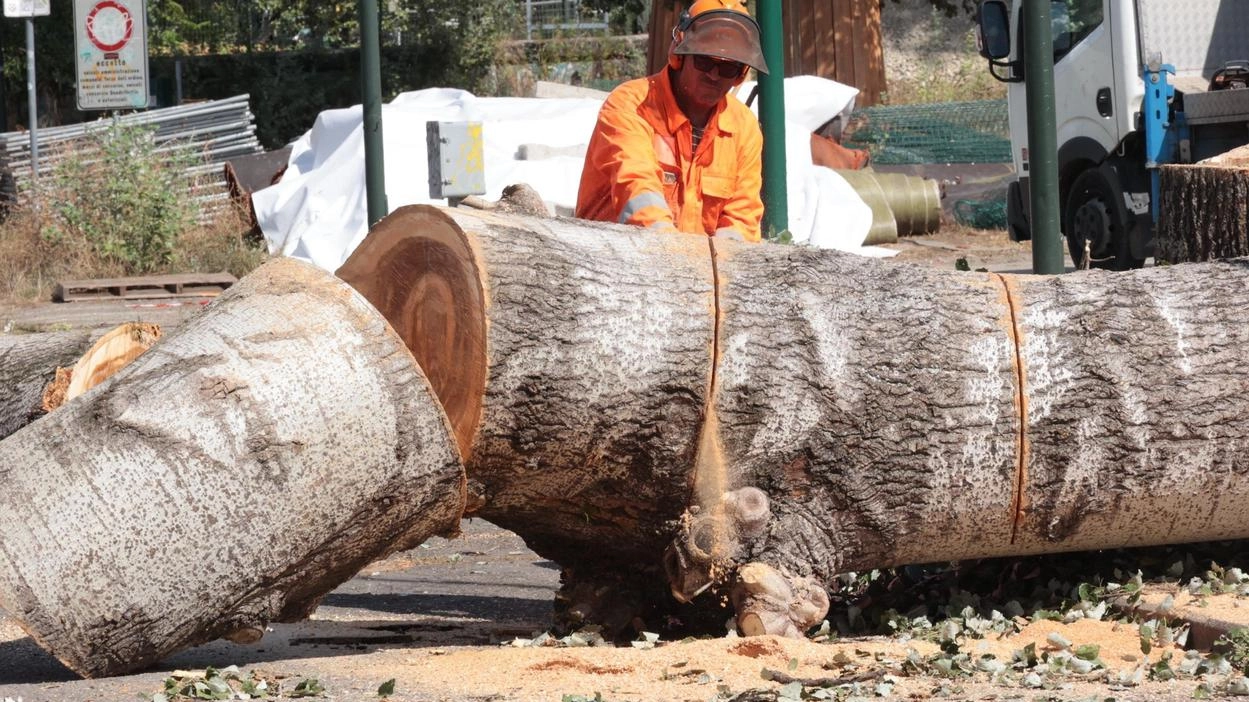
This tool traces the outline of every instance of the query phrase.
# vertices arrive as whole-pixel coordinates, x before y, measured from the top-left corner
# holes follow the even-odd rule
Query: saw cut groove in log
[[[324,272],[287,258],[267,263],[95,390],[0,442],[0,603],[33,638],[75,671],[86,676],[114,675],[148,665],[177,649],[222,636],[252,640],[267,622],[304,618],[325,594],[378,556],[457,529],[464,501],[464,470],[448,423],[410,352],[381,316],[356,291]]]
[[[88,330],[18,335],[0,335],[0,440],[45,414],[42,404],[44,390],[55,378],[57,369],[72,366],[92,344],[93,334]]]
[[[539,554],[567,564],[598,564],[617,572],[623,563],[645,563],[671,539],[670,523],[690,504],[691,471],[711,376],[715,299],[707,239],[581,221],[509,216],[471,210],[403,207],[378,223],[338,273],[378,306],[397,329],[448,329],[448,337],[414,344],[413,351],[445,405],[469,458],[467,465],[476,514],[517,532]],[[459,379],[480,391],[480,410],[452,392]],[[384,289],[391,270],[407,278],[401,294]]]

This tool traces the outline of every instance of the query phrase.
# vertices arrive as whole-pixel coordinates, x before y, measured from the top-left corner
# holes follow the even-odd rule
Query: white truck
[[[1159,164],[1195,162],[1249,142],[1249,0],[1053,0],[1051,4],[1061,227],[1076,267],[1089,265],[1119,270],[1138,267],[1154,252],[1154,226],[1161,203],[1157,184]],[[1029,172],[1021,5],[1025,0],[982,0],[979,11],[980,49],[994,76],[1008,84],[1009,119],[1015,176],[1007,191],[1008,230],[1013,240],[1029,240]]]

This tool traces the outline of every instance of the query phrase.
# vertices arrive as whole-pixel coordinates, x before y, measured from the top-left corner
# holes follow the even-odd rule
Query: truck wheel
[[[1128,231],[1131,225],[1120,188],[1111,179],[1114,170],[1105,165],[1101,168],[1087,170],[1077,177],[1069,192],[1064,210],[1063,228],[1072,260],[1078,269],[1089,267],[1116,270],[1125,270],[1142,267],[1144,261],[1132,257],[1129,245]],[[1085,265],[1086,249],[1088,253],[1088,265]],[[1109,169],[1111,178],[1105,173]]]
[[[1023,190],[1020,181],[1016,180],[1009,183],[1007,191],[1006,216],[1008,236],[1011,241],[1026,241],[1031,239],[1031,231],[1027,215],[1028,209],[1024,202]]]

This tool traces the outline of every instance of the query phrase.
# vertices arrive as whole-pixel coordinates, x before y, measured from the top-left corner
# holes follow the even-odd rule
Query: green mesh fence
[[[884,164],[947,163],[987,163],[1006,162],[1011,159],[1006,100],[976,101],[868,107],[854,111],[843,132],[843,144],[851,148],[869,150],[873,163]]]
[[[977,200],[959,200],[954,203],[953,214],[956,221],[961,224],[978,229],[1003,229],[1007,228],[1006,203],[1004,195],[1000,198]]]

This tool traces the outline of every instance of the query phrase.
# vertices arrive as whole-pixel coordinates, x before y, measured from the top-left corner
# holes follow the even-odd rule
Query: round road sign
[[[86,18],[86,34],[90,41],[103,52],[115,52],[120,50],[130,41],[133,31],[133,20],[129,11],[126,7],[115,0],[101,0],[92,7]]]

